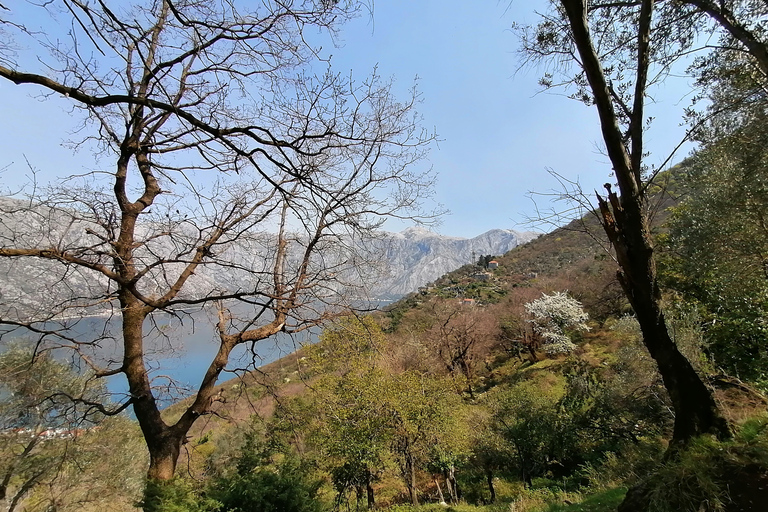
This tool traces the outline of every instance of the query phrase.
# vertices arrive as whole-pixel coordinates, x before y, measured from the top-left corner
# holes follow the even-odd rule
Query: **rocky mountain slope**
[[[440,235],[420,227],[413,227],[398,233],[389,233],[386,242],[386,259],[390,267],[389,278],[374,290],[377,296],[396,298],[415,291],[420,287],[466,264],[476,262],[479,255],[502,255],[512,249],[537,237],[537,233],[498,229],[494,229],[473,238],[467,239]]]

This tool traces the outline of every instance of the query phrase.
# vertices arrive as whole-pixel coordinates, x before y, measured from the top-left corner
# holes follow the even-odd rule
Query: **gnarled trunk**
[[[592,42],[588,21],[587,2],[583,0],[560,0],[569,22],[574,43],[581,58],[581,64],[592,91],[600,120],[603,138],[621,193],[621,198],[607,184],[608,198],[598,197],[603,227],[615,251],[620,268],[618,278],[635,312],[643,334],[643,341],[657,364],[675,411],[675,423],[673,446],[683,444],[696,435],[710,432],[724,438],[729,436],[729,429],[711,394],[686,358],[682,356],[669,335],[661,306],[661,293],[658,285],[645,201],[645,189],[642,179],[643,133],[644,117],[643,111],[649,65],[651,22],[654,0],[643,0],[640,7],[637,38],[637,73],[629,127],[629,143],[625,141],[614,106],[611,92],[597,52]]]

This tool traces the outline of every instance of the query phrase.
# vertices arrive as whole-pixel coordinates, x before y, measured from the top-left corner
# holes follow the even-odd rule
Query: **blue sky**
[[[382,76],[395,78],[404,92],[418,75],[424,125],[437,131],[440,141],[431,151],[428,164],[439,174],[435,199],[451,211],[434,230],[445,235],[472,237],[494,228],[526,230],[532,227],[525,222],[536,212],[528,192],[546,193],[559,187],[547,169],[581,182],[587,191],[597,188],[610,179],[610,165],[602,154],[597,116],[594,110],[559,93],[542,92],[536,81],[542,70],[530,67],[521,70],[515,35],[508,29],[514,23],[532,23],[536,20],[535,9],[544,9],[542,1],[445,0],[377,0],[372,18],[366,14],[341,28],[341,48],[326,48],[337,71],[351,71],[362,79],[375,65]],[[66,99],[55,97],[43,102],[33,97],[36,91],[0,81],[0,169],[4,169],[0,179],[4,187],[16,187],[29,172],[25,158],[38,170],[42,181],[61,174],[93,168],[93,157],[84,151],[76,153],[59,145],[76,123],[66,109]],[[680,115],[687,103],[687,84],[682,79],[657,92],[648,113],[657,118],[647,138],[650,164],[660,164],[681,138]],[[540,209],[567,207],[562,204],[551,205],[544,195],[537,200]],[[389,222],[385,228],[398,232],[407,225]]]

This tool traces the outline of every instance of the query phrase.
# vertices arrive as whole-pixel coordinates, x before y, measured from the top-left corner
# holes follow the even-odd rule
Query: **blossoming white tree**
[[[583,309],[581,303],[571,297],[565,292],[555,292],[551,295],[542,294],[542,297],[524,305],[527,311],[534,318],[529,320],[533,325],[535,332],[539,334],[544,341],[543,349],[549,354],[568,353],[574,350],[575,346],[565,332],[566,330],[585,331],[590,330],[587,325],[588,315]]]

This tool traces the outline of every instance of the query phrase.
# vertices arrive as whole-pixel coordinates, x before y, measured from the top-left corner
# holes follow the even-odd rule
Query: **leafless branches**
[[[333,35],[339,22],[356,13],[354,2],[262,2],[255,11],[242,14],[233,2],[171,1],[137,3],[128,10],[100,1],[62,0],[45,4],[46,12],[70,24],[69,41],[38,38],[34,41],[51,56],[44,71],[0,64],[0,77],[18,85],[68,97],[85,120],[73,148],[94,149],[105,169],[65,178],[59,186],[38,189],[22,203],[14,199],[3,200],[0,221],[0,259],[10,283],[3,291],[0,324],[35,337],[39,345],[66,347],[78,353],[98,378],[122,372],[128,380],[129,401],[138,419],[151,455],[150,477],[172,477],[180,448],[196,418],[211,412],[216,383],[234,348],[276,335],[307,330],[352,307],[365,289],[365,278],[376,276],[379,261],[373,253],[376,228],[388,217],[431,219],[432,212],[423,213],[422,202],[431,192],[432,174],[417,168],[434,136],[421,128],[415,109],[419,98],[415,89],[403,100],[394,97],[392,83],[373,73],[363,80],[334,72],[305,38],[305,28],[319,28]],[[149,371],[147,333],[157,329],[155,318],[160,312],[183,317],[193,308],[215,309],[218,350],[181,419],[170,425],[162,419]],[[115,343],[119,359],[99,361],[93,346]],[[24,303],[8,301],[15,293]]]

